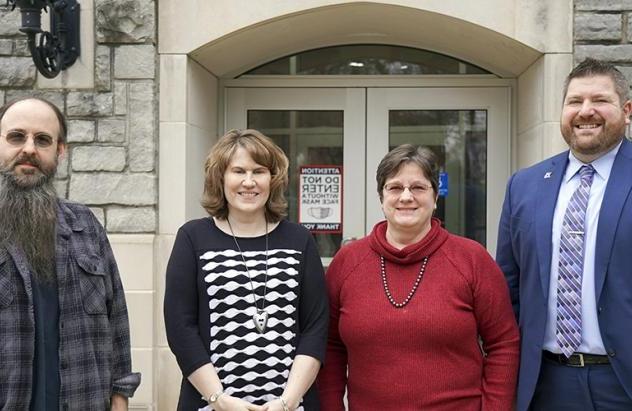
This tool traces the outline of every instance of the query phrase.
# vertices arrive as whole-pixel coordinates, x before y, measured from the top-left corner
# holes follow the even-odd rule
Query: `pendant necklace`
[[[259,333],[263,334],[266,330],[268,319],[268,314],[265,310],[267,289],[268,265],[268,224],[266,219],[265,234],[265,268],[264,291],[262,297],[262,306],[260,310],[257,301],[257,295],[256,295],[251,275],[243,253],[240,247],[233,230],[228,217],[226,219],[232,236],[246,270],[249,280],[255,307],[255,313],[253,316],[253,320],[255,327]]]
[[[386,275],[385,262],[384,257],[380,255],[381,272],[381,276],[383,285],[388,301],[396,308],[401,308],[407,305],[410,301],[418,288],[420,283],[423,278],[429,256],[424,257],[422,261],[419,273],[411,290],[403,302],[397,303],[392,296],[392,295],[388,286]]]

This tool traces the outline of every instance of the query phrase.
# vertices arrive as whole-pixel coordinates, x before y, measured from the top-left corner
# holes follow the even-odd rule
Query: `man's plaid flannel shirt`
[[[128,317],[123,289],[114,257],[103,228],[87,207],[59,200],[56,252],[56,259],[59,299],[60,406],[60,410],[105,410],[110,408],[110,398],[114,392],[131,398],[140,381],[140,374],[131,372],[131,359]],[[12,246],[0,247],[0,410],[27,410],[30,405],[34,351],[34,315],[31,283],[29,269],[22,254]]]

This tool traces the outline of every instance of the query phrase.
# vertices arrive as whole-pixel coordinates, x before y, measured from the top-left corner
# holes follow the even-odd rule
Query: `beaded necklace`
[[[388,300],[395,308],[402,308],[408,304],[412,298],[416,291],[424,275],[429,256],[424,257],[422,261],[419,273],[410,292],[408,294],[404,301],[400,303],[397,303],[392,296],[392,295],[388,286],[385,265],[385,261],[384,257],[380,255],[381,274],[383,286]]]

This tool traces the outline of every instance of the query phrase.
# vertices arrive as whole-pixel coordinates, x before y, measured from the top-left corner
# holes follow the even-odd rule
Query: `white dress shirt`
[[[599,214],[605,190],[615,158],[621,144],[620,142],[615,148],[591,163],[595,171],[589,197],[586,214],[583,270],[581,303],[582,323],[582,341],[576,352],[605,355],[606,353],[599,329],[596,302],[595,277],[595,252],[597,237],[597,230]],[[579,186],[581,181],[578,171],[585,164],[578,160],[571,152],[569,156],[569,162],[561,184],[555,209],[552,227],[552,251],[548,303],[548,313],[544,339],[543,349],[555,353],[561,353],[556,336],[557,306],[557,291],[559,264],[561,229],[565,212],[572,195]]]

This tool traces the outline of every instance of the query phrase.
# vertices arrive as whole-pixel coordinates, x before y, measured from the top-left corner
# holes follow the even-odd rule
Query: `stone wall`
[[[157,104],[156,5],[153,0],[93,0],[81,0],[82,8],[94,7],[94,62],[87,62],[94,67],[94,87],[89,89],[61,89],[39,88],[36,70],[30,56],[25,37],[19,30],[21,18],[18,10],[12,11],[1,1],[0,12],[0,103],[26,95],[37,95],[49,99],[61,108],[67,116],[69,128],[67,155],[60,162],[56,184],[60,196],[89,205],[110,233],[155,233],[157,225]]]
[[[577,64],[587,57],[591,57],[606,60],[616,64],[632,84],[632,0],[575,0],[574,5],[575,10],[574,17],[574,59]]]

